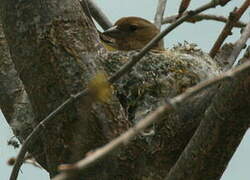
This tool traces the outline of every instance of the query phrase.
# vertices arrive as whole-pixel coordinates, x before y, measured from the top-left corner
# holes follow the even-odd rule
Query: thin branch
[[[182,0],[182,2],[181,3],[178,11],[179,15],[178,16],[182,15],[184,11],[188,8],[191,1],[192,0]]]
[[[89,7],[89,3],[88,5],[87,0],[81,0],[80,3],[83,10],[83,12],[89,19],[93,24],[95,26],[94,22],[92,18],[91,13]]]
[[[69,105],[77,98],[81,96],[87,95],[88,90],[85,90],[69,98],[64,102],[56,109],[52,112],[35,127],[35,128],[25,140],[19,152],[14,165],[10,178],[10,180],[16,180],[18,175],[19,170],[22,164],[25,157],[25,155],[30,145],[32,145],[36,140],[37,139],[44,128],[47,127],[50,122],[51,118],[52,119]]]
[[[147,127],[154,123],[160,119],[168,112],[176,110],[181,103],[192,97],[196,95],[200,92],[210,87],[218,84],[227,80],[233,80],[236,75],[243,73],[250,70],[250,62],[244,64],[233,70],[224,73],[219,76],[209,80],[200,83],[193,87],[188,89],[183,93],[169,100],[167,104],[159,107],[153,112],[149,114],[146,118],[140,121],[133,127],[128,130],[117,138],[112,141],[101,148],[97,150],[90,155],[74,164],[68,165],[63,165],[58,168],[63,172],[57,176],[52,180],[67,180],[68,178],[73,176],[80,172],[107,156],[107,155],[123,145],[126,145],[133,137],[137,135]]]
[[[248,47],[246,49],[244,54],[242,58],[240,59],[238,64],[242,64],[246,62],[250,61],[250,45],[248,45]]]
[[[235,22],[237,22],[241,17],[249,6],[250,4],[250,0],[245,0],[245,1],[241,6],[241,7],[237,9],[230,13],[229,18],[223,29],[215,43],[209,53],[213,59],[219,50],[221,46],[225,40],[231,33],[231,31],[234,26]]]
[[[250,84],[249,78],[250,66],[250,60],[248,62],[223,74],[228,81],[231,81],[227,83],[222,83],[220,88],[213,101],[207,109],[205,115],[188,144],[182,152],[174,166],[170,170],[165,180],[172,180],[177,178],[180,179],[202,179],[206,177],[205,179],[219,179],[226,167],[226,166],[247,130],[249,125],[249,114],[250,100],[249,102],[250,91],[248,91]],[[236,59],[238,56],[249,36],[245,35],[250,32],[248,28],[241,36],[234,46],[235,51],[232,51],[229,58]],[[210,166],[213,164],[219,162],[217,166]],[[226,152],[220,149],[227,149]],[[237,99],[237,102],[232,99]],[[238,120],[237,117],[241,117]]]
[[[141,121],[127,131],[126,132],[103,147],[99,149],[98,149],[90,155],[88,156],[84,159],[72,165],[69,165],[66,169],[64,165],[61,166],[61,169],[68,170],[64,172],[55,177],[53,180],[64,180],[68,179],[69,175],[71,178],[72,174],[70,173],[76,173],[76,171],[80,172],[82,170],[88,167],[98,160],[102,159],[103,158],[110,153],[119,147],[125,144],[127,144],[130,139],[138,134],[149,125],[156,120],[159,119],[165,114],[166,110],[168,110],[172,109],[170,105],[165,105],[158,108],[154,112],[149,115],[142,121]]]
[[[223,73],[226,69],[227,70],[228,61],[227,63],[227,61],[231,54],[232,50],[234,46],[233,43],[225,43],[221,48],[220,52],[217,53],[214,59],[217,63],[222,69]]]
[[[199,22],[205,20],[212,20],[220,22],[222,22],[226,23],[228,20],[229,19],[224,16],[219,16],[211,14],[200,14],[196,15],[186,20],[186,22],[193,23]],[[178,15],[172,15],[174,16],[170,16],[163,19],[162,23],[165,24],[172,23],[177,20]],[[235,28],[236,27],[241,28],[246,26],[246,23],[245,23],[241,21],[238,21],[233,24]]]
[[[131,60],[127,63],[108,80],[112,84],[118,80],[125,74],[130,71],[135,64],[139,62],[142,57],[158,42],[166,35],[170,32],[189,18],[204,11],[208,9],[213,8],[219,5],[223,6],[231,0],[223,0],[217,1],[211,0],[210,2],[192,11],[188,12],[180,18],[175,22],[169,26],[163,31],[150,41],[139,53],[134,56],[132,56]],[[42,131],[50,122],[53,118],[63,110],[70,104],[79,98],[87,95],[88,93],[88,89],[86,89],[74,95],[73,95],[64,102],[39,123],[29,136],[27,138],[24,142],[20,151],[18,155],[14,166],[11,173],[10,180],[16,180],[18,175],[19,170],[22,164],[25,154],[27,151],[29,146],[34,143],[37,138]]]
[[[166,6],[167,0],[158,0],[158,4],[156,12],[154,19],[154,23],[159,30],[161,29],[162,22]]]
[[[237,64],[236,58],[240,53],[242,49],[245,45],[247,41],[250,37],[250,22],[249,22],[243,32],[240,39],[236,41],[235,45],[232,51],[231,55],[228,60],[229,66],[233,65],[234,68]]]
[[[154,20],[154,23],[159,30],[161,30],[161,27],[164,14],[166,6],[167,0],[158,0],[158,4]],[[164,43],[163,39],[161,39],[160,44],[160,45],[162,48],[163,50],[164,48]]]
[[[211,8],[213,8],[219,5],[223,5],[232,0],[227,0],[217,1],[211,0],[210,2],[192,11],[187,12],[187,13],[170,25],[164,30],[150,41],[139,53],[132,57],[130,61],[127,63],[117,72],[110,78],[110,82],[113,83],[126,73],[131,70],[131,69],[136,63],[140,61],[140,60],[151,48],[165,36],[174,29],[181,24],[191,17],[195,16],[195,15],[200,13]]]
[[[99,7],[97,5],[95,1],[93,0],[86,0],[88,4],[90,11],[91,14],[98,24],[105,30],[111,27],[112,25],[112,23]],[[82,0],[80,2],[82,5]]]

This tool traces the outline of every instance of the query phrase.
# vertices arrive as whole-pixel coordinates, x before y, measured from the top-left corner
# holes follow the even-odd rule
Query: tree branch
[[[71,2],[70,0],[52,1],[48,0],[36,2],[26,1],[25,2],[1,0],[1,16],[4,27],[6,38],[12,54],[12,58],[19,76],[22,80],[36,116],[34,123],[36,125],[66,99],[69,95],[80,91],[85,88],[86,83],[101,67],[95,58],[99,52],[105,52],[104,48],[99,44],[96,31],[92,24],[82,12],[81,6],[78,1]],[[95,118],[99,118],[97,114],[94,118],[90,113],[88,117],[84,111],[89,112],[88,108],[92,108],[86,99],[78,101],[70,107],[64,112],[55,117],[54,121],[59,123],[52,123],[44,129],[42,123],[40,127],[44,134],[38,138],[43,142],[44,147],[42,156],[46,162],[47,168],[51,176],[56,173],[58,164],[63,162],[76,161],[82,152],[89,151],[83,147],[92,148],[104,143],[106,134],[102,134],[102,139],[97,133],[102,130],[93,130],[97,122]],[[101,115],[112,121],[111,114],[113,111],[120,112],[120,118],[124,120],[123,113],[118,101],[98,109],[100,111],[109,107],[109,111],[103,112]],[[13,168],[13,172],[10,178],[16,180],[22,161],[17,160]],[[20,151],[19,159],[23,159],[26,151],[34,145],[27,141],[29,146]],[[83,132],[93,137],[85,141],[79,143],[77,139],[80,136],[84,136]],[[78,147],[82,149],[77,151]],[[87,122],[92,119],[91,123]],[[119,122],[119,126],[123,123]],[[115,126],[115,122],[111,125]],[[90,125],[92,129],[90,133]],[[87,103],[86,108],[84,103]],[[95,139],[94,136],[99,136]],[[26,14],[25,16],[19,15]]]
[[[34,118],[34,115],[32,111],[32,107],[29,101],[23,85],[15,69],[11,59],[7,42],[4,35],[1,23],[0,24],[0,68],[1,66],[0,73],[0,106],[3,113],[8,123],[15,126],[14,131],[19,132],[21,139],[28,137],[20,134],[24,133],[19,130],[23,129],[19,126],[26,126],[30,133],[32,129],[32,122]],[[25,114],[25,119],[23,120],[24,124],[21,124],[16,121],[20,118]]]
[[[86,0],[88,4],[91,14],[98,24],[105,30],[111,27],[112,25],[112,23],[96,3],[94,0]],[[83,0],[80,1],[81,5],[83,5]]]
[[[210,2],[194,10],[187,13],[180,18],[174,23],[172,24],[147,44],[137,55],[133,56],[129,62],[127,63],[117,72],[109,79],[110,83],[113,83],[119,79],[126,73],[131,70],[131,69],[154,45],[156,43],[162,39],[163,37],[174,29],[179,25],[189,18],[206,10],[214,7],[218,5],[224,5],[231,0],[225,0],[217,1],[211,0]],[[74,100],[87,95],[88,90],[84,90],[74,95],[70,98],[65,101],[57,108],[45,118],[42,120],[28,137],[25,141],[17,157],[17,159],[12,171],[11,175],[10,180],[16,180],[17,175],[20,168],[22,164],[24,156],[27,151],[28,147],[35,142],[35,140],[38,136],[38,134],[42,131],[44,127],[48,127],[47,126],[56,115],[60,113],[66,106],[73,102],[74,102]]]
[[[237,41],[236,42],[232,52],[231,55],[228,60],[229,66],[233,66],[234,68],[237,64],[236,58],[237,58],[241,51],[244,47],[247,41],[250,37],[250,21],[244,29],[244,30],[239,40]]]
[[[250,44],[246,49],[244,54],[243,57],[239,60],[239,64],[242,64],[249,61],[250,59]]]
[[[188,7],[191,1],[192,0],[182,0],[181,4],[180,4],[178,12],[180,14],[178,16],[182,15],[182,14]]]
[[[244,13],[249,7],[250,3],[250,0],[245,0],[241,7],[237,9],[230,13],[228,20],[220,34],[217,39],[215,43],[211,49],[209,53],[213,59],[219,50],[224,41],[231,33],[232,28],[233,28],[235,23],[239,20]]]
[[[172,111],[177,110],[180,105],[189,98],[193,97],[202,91],[208,89],[208,88],[216,85],[226,81],[231,81],[235,79],[235,76],[239,76],[245,73],[250,71],[250,62],[244,64],[233,70],[224,73],[219,76],[207,81],[202,82],[195,86],[191,88],[187,89],[187,91],[169,100],[167,104],[161,106],[151,113],[144,119],[139,122],[133,127],[120,136],[96,151],[82,160],[78,162],[71,165],[63,165],[58,168],[63,172],[57,176],[52,180],[67,180],[73,177],[77,177],[78,173],[79,173],[103,158],[121,146],[127,144],[132,138],[140,133],[140,132],[153,123],[160,120],[166,113]]]
[[[198,8],[187,13],[170,25],[164,30],[150,41],[137,55],[133,56],[131,60],[122,67],[119,71],[115,73],[115,75],[110,78],[110,82],[112,83],[114,82],[122,76],[122,75],[131,70],[131,69],[154,45],[154,44],[158,42],[165,36],[174,29],[181,24],[191,17],[195,16],[195,15],[200,13],[211,8],[215,8],[214,7],[222,4],[225,5],[225,4],[223,3],[228,2],[231,0],[223,1],[216,1],[216,2],[212,0],[212,1]]]
[[[226,83],[222,83],[217,95],[213,98],[213,102],[207,110],[204,118],[189,143],[186,147],[176,163],[172,168],[167,176],[166,180],[183,179],[210,179],[208,180],[220,179],[221,176],[232,156],[239,144],[249,126],[250,121],[249,117],[250,115],[249,111],[250,105],[250,67],[250,61],[236,68],[224,73],[230,82]],[[240,51],[245,44],[241,42],[247,41],[248,37],[243,33],[240,40],[235,43],[235,51],[233,51],[230,58],[235,60],[238,56]]]
[[[35,116],[33,112],[33,109],[27,94],[24,88],[24,86],[18,75],[10,56],[9,49],[7,42],[4,35],[1,22],[0,25],[0,83],[0,107],[5,118],[8,123],[11,127],[15,135],[20,142],[24,141],[32,131],[35,124]],[[37,141],[36,145],[30,146],[28,149],[29,151],[46,170],[45,164],[43,159],[36,155],[42,153],[41,141]]]
[[[161,30],[161,27],[164,14],[166,6],[167,0],[158,0],[158,4],[154,20],[154,23],[159,30]],[[160,42],[160,46],[164,49],[164,43],[163,38]]]
[[[219,16],[211,14],[199,14],[197,15],[196,15],[186,20],[186,22],[193,23],[199,22],[205,20],[212,20],[220,22],[222,22],[226,23],[228,20],[229,19],[223,16]],[[171,16],[164,18],[162,22],[163,24],[172,23],[177,20],[178,15],[175,15]],[[233,24],[235,28],[236,27],[241,28],[246,26],[246,23],[239,21],[238,21]]]
[[[154,19],[154,23],[158,29],[161,29],[162,22],[166,6],[167,0],[158,0],[158,4],[156,12]]]

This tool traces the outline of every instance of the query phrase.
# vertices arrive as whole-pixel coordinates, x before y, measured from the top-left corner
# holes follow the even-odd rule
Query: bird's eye
[[[134,31],[138,29],[137,25],[130,25],[129,28],[131,31]]]

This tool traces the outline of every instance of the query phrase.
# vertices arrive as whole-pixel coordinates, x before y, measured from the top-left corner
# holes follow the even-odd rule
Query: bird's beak
[[[109,36],[113,38],[119,37],[121,35],[121,31],[116,27],[118,26],[112,26],[112,27],[103,32],[103,34]]]

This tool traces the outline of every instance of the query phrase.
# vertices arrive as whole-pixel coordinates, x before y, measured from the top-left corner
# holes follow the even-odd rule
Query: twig
[[[146,117],[143,121],[141,121],[127,131],[126,132],[103,147],[99,149],[98,149],[90,155],[88,156],[84,159],[74,164],[65,170],[68,170],[64,172],[55,177],[53,180],[65,180],[69,177],[67,176],[72,176],[71,173],[76,173],[76,171],[80,171],[88,167],[98,160],[102,159],[103,158],[111,152],[124,144],[126,144],[130,139],[138,134],[149,125],[156,120],[160,118],[165,114],[166,110],[168,110],[172,109],[170,105],[166,105],[158,108],[152,113]],[[64,166],[63,164],[62,167]]]
[[[95,2],[88,0],[81,0],[79,1],[83,10],[83,12],[89,19],[93,24],[98,32],[100,32],[99,31],[96,26],[92,18],[93,17],[98,19],[96,19],[98,23],[103,29],[107,29],[111,27],[112,25],[112,24],[102,12],[101,9],[100,9],[96,6]],[[102,16],[104,17],[101,17]]]
[[[163,180],[172,180],[177,178],[180,179],[201,179],[204,177],[209,177],[206,179],[219,179],[221,175],[232,155],[246,131],[249,124],[247,113],[250,105],[249,96],[250,96],[249,91],[245,91],[249,86],[250,60],[237,68],[228,71],[221,75],[231,82],[222,85],[214,100],[207,109],[206,113],[195,133],[190,140],[188,144],[182,152],[175,164],[168,173],[167,177]],[[236,59],[244,45],[244,43],[248,38],[246,30],[241,36],[239,40],[235,43],[234,47],[237,51],[232,51],[230,58]],[[220,150],[216,151],[220,148],[223,149],[229,148],[227,153]],[[228,100],[237,98],[241,99],[238,102]],[[208,166],[219,161],[218,166]],[[241,129],[237,133],[233,131],[237,129]],[[212,159],[210,158],[215,156],[219,157]],[[237,119],[237,115],[242,118]],[[241,107],[244,103],[245,108]],[[206,167],[206,171],[204,171],[204,167]],[[248,99],[245,102],[244,99]],[[235,126],[235,129],[231,128]]]
[[[249,22],[243,32],[240,39],[236,41],[235,45],[232,51],[231,55],[228,60],[229,66],[233,65],[234,68],[237,64],[236,58],[240,53],[242,49],[245,45],[248,39],[249,37],[250,39],[250,22]]]
[[[85,90],[75,95],[70,97],[57,108],[52,112],[35,127],[35,128],[25,140],[19,152],[14,165],[10,178],[10,180],[16,180],[18,175],[19,170],[23,162],[24,158],[29,146],[34,143],[37,138],[38,138],[44,127],[47,127],[50,122],[51,118],[52,119],[63,110],[71,103],[78,98],[82,96],[87,95],[88,90]]]
[[[34,160],[36,159],[32,157],[27,153],[24,159],[24,162],[22,163],[30,164],[41,169],[42,169],[42,166],[36,162],[38,161]],[[16,160],[16,158],[14,157],[12,157],[8,159],[7,164],[10,166],[14,165]]]
[[[166,6],[167,0],[158,0],[158,4],[154,20],[154,23],[159,30],[161,30],[162,21],[163,19],[164,13]],[[160,44],[161,48],[164,49],[164,41],[165,40],[161,39]]]
[[[186,20],[186,22],[193,23],[199,22],[203,20],[212,20],[220,22],[222,22],[226,23],[228,20],[229,19],[224,16],[219,16],[211,14],[200,14],[196,15]],[[171,16],[164,18],[162,22],[163,24],[172,23],[177,20],[178,15],[175,15]],[[246,26],[246,23],[239,21],[238,21],[233,24],[235,28],[236,27],[241,28]]]
[[[42,169],[42,166],[39,165],[34,158],[30,159],[25,160],[25,162],[24,163],[33,165],[34,166],[38,168]]]
[[[237,22],[241,17],[249,6],[250,4],[250,0],[245,0],[245,1],[241,6],[241,7],[237,9],[230,13],[228,20],[219,36],[209,53],[213,59],[219,50],[224,41],[231,33],[231,31],[234,26],[235,22]]]
[[[192,0],[182,0],[182,2],[181,3],[178,11],[179,15],[177,16],[181,16],[183,13],[188,7],[191,1]]]
[[[225,0],[217,1],[211,0],[210,2],[192,11],[188,12],[180,18],[175,22],[169,26],[148,43],[139,53],[134,56],[132,56],[131,60],[127,63],[108,80],[111,84],[118,80],[119,79],[125,74],[130,71],[133,66],[137,63],[138,63],[141,58],[159,41],[166,35],[187,19],[199,13],[211,8],[215,7],[219,5],[223,6],[231,0]],[[70,104],[80,97],[85,96],[88,94],[88,89],[85,89],[77,94],[73,95],[64,102],[39,123],[32,132],[26,139],[23,144],[21,149],[18,155],[14,166],[11,173],[10,180],[16,180],[18,175],[19,170],[22,164],[25,154],[27,151],[30,144],[34,143],[34,142],[39,135],[43,128],[47,126],[53,118],[63,110],[67,107],[66,106]]]
[[[158,4],[156,12],[154,19],[154,23],[159,30],[161,29],[162,22],[164,13],[166,6],[167,0],[158,0]]]
[[[135,126],[131,128],[123,134],[109,143],[94,152],[90,155],[74,164],[67,166],[63,165],[58,169],[63,172],[57,176],[52,180],[66,180],[74,174],[78,173],[97,162],[97,161],[102,159],[115,150],[123,145],[128,143],[133,137],[137,135],[147,127],[153,123],[159,120],[162,116],[168,112],[174,111],[180,104],[189,98],[210,87],[220,83],[227,80],[233,80],[235,75],[245,72],[250,70],[250,62],[244,64],[233,70],[229,70],[229,71],[224,73],[219,76],[209,80],[200,83],[193,87],[188,89],[183,93],[173,98],[168,101],[169,103],[159,107],[153,112],[149,114],[146,118],[138,122]]]
[[[112,23],[99,7],[97,5],[94,0],[86,0],[88,4],[90,11],[91,14],[98,24],[105,30],[111,27],[112,25]],[[82,4],[82,1],[81,2]]]
[[[80,3],[84,13],[89,19],[93,24],[95,27],[94,21],[93,21],[89,7],[89,3],[88,5],[87,0],[81,0]]]
[[[217,53],[214,59],[217,63],[222,69],[223,73],[227,68],[228,63],[227,61],[231,54],[232,50],[234,46],[234,44],[232,43],[225,43],[221,48],[220,52]]]
[[[187,12],[187,13],[170,25],[164,30],[150,41],[139,53],[132,57],[132,59],[127,63],[117,72],[110,78],[110,82],[112,83],[119,79],[122,75],[131,70],[131,69],[154,45],[154,44],[158,42],[165,36],[179,25],[181,24],[191,17],[195,16],[197,14],[206,10],[214,7],[218,5],[224,5],[231,0],[216,1],[212,0],[210,2],[192,11]]]
[[[89,19],[92,23],[95,28],[97,29],[95,24],[93,20],[90,12],[89,5],[87,2],[87,0],[83,0],[79,1],[81,5],[83,12]]]
[[[245,51],[243,57],[240,59],[239,60],[238,64],[242,64],[246,62],[250,61],[250,46],[249,44]]]

